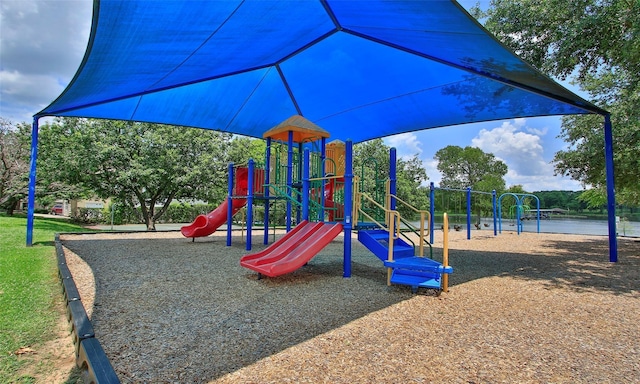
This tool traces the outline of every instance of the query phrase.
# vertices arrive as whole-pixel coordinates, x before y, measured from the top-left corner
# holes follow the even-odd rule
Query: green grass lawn
[[[32,383],[34,379],[19,373],[23,365],[29,363],[29,359],[19,359],[14,352],[24,347],[30,347],[37,350],[37,346],[54,338],[56,323],[60,314],[56,311],[55,304],[62,296],[57,276],[57,266],[54,242],[54,234],[60,232],[81,232],[87,230],[62,219],[35,218],[33,243],[32,247],[26,247],[26,218],[18,216],[12,217],[0,215],[0,383]]]

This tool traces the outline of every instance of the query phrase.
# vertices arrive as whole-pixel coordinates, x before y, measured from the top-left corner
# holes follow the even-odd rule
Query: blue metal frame
[[[345,193],[344,210],[345,208],[344,229],[344,241],[343,264],[343,277],[347,278],[351,276],[351,261],[352,251],[351,247],[352,227],[353,193],[353,143],[349,138],[345,144],[345,182],[344,187]]]
[[[304,150],[303,175],[302,181],[303,185],[302,198],[302,219],[309,221],[309,204],[310,182],[310,169],[310,153],[308,148]]]
[[[609,245],[609,256],[610,262],[618,262],[617,242],[616,219],[616,209],[614,179],[613,145],[612,126],[610,118],[610,114],[606,114],[605,117],[604,127],[605,149],[605,160],[606,174],[607,196],[608,223]]]
[[[227,240],[226,245],[231,247],[232,241],[232,222],[233,214],[232,199],[233,195],[234,175],[234,165],[231,161],[228,165],[228,190],[227,203],[228,201],[227,208]]]
[[[389,152],[389,159],[390,157],[389,167],[390,191],[391,195],[396,196],[397,194],[397,157],[396,148],[392,147]],[[396,209],[396,202],[395,198],[391,197],[390,206],[391,211]]]
[[[27,216],[27,221],[26,246],[32,246],[33,242],[33,232],[34,222],[35,204],[36,182],[36,174],[38,139],[38,130],[39,132],[38,118],[34,117],[32,128],[31,143],[31,157],[29,179],[28,209]]]
[[[254,173],[255,163],[253,159],[248,160],[248,170],[247,211],[247,217],[246,222],[247,226],[246,247],[246,251],[251,250],[252,244],[253,211],[254,191]]]
[[[466,193],[467,207],[467,239],[470,240],[471,238],[471,214],[472,216],[471,207],[471,187],[467,187]]]
[[[266,139],[265,168],[265,183],[264,190],[263,194],[265,207],[264,210],[264,231],[263,244],[266,245],[268,244],[269,215],[269,203],[270,189],[268,186],[270,183],[271,145],[271,139],[270,137]]]
[[[429,233],[430,239],[429,241],[432,245],[434,242],[434,227],[435,205],[435,187],[434,182],[430,182],[429,189],[430,187],[429,198],[430,208],[429,229]]]
[[[288,233],[291,229],[292,221],[292,203],[291,203],[293,183],[293,131],[288,131],[288,149],[287,172],[287,195],[288,197],[286,207],[286,230]]]
[[[498,210],[499,232],[502,232],[501,218],[502,214],[501,205],[502,198],[505,196],[513,196],[516,201],[516,220],[517,234],[519,235],[522,231],[521,229],[522,225],[520,215],[520,208],[522,208],[522,202],[521,198],[528,197],[535,197],[537,204],[537,233],[540,233],[540,203],[539,199],[536,195],[525,193],[513,193],[509,192],[501,194],[498,200]]]

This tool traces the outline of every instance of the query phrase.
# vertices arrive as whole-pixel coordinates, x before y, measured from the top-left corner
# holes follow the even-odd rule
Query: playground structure
[[[466,227],[467,239],[471,239],[472,221],[472,214],[473,210],[472,199],[473,194],[480,196],[484,195],[491,196],[491,199],[494,235],[498,235],[497,228],[497,206],[496,191],[489,192],[477,191],[472,190],[470,187],[463,189],[436,187],[432,181],[430,184],[429,201],[431,222],[429,223],[430,233],[430,241],[433,242],[434,236],[434,230],[435,224],[434,222],[436,202],[435,193],[437,191],[450,192],[459,192],[464,194],[465,205],[462,204],[462,196],[459,202],[459,207],[465,207],[466,217]],[[448,207],[443,204],[443,210],[447,211]],[[448,225],[443,225],[443,229],[448,229]],[[476,227],[479,225],[479,217],[477,222]],[[461,225],[458,229],[462,229]]]
[[[205,215],[198,215],[192,224],[181,227],[181,233],[186,237],[191,238],[195,241],[195,237],[202,237],[207,236],[213,233],[223,224],[227,221],[227,215],[229,208],[234,216],[238,211],[246,205],[246,198],[239,198],[237,199],[225,199],[216,209]],[[248,183],[248,168],[237,168],[235,183],[230,183],[233,187],[232,195],[237,196],[246,196]],[[227,206],[230,202],[231,206]]]
[[[433,242],[434,232],[435,202],[435,190],[465,193],[465,199],[466,225],[467,239],[471,239],[472,217],[472,194],[492,196],[493,230],[495,236],[502,232],[502,201],[505,196],[512,196],[515,200],[515,205],[510,206],[509,218],[514,219],[514,224],[517,228],[517,234],[520,234],[523,230],[522,220],[531,216],[525,216],[531,209],[523,200],[528,197],[536,199],[537,205],[536,213],[537,227],[537,232],[540,233],[540,203],[538,197],[532,194],[507,193],[503,193],[498,198],[495,189],[491,192],[474,191],[470,188],[463,189],[447,188],[436,188],[433,182],[431,182],[429,199],[430,203],[430,214],[431,220],[429,224],[430,232],[430,242]],[[443,225],[443,228],[448,228],[448,225]],[[477,228],[480,223],[475,223]],[[463,206],[460,200],[459,205]]]
[[[328,133],[300,116],[293,116],[264,134],[267,144],[264,164],[249,160],[247,167],[229,166],[229,184],[227,200],[205,217],[210,221],[201,232],[190,232],[184,227],[183,234],[187,237],[203,236],[214,227],[220,227],[222,213],[226,208],[227,228],[227,247],[232,243],[232,220],[239,207],[246,206],[246,250],[251,251],[253,224],[253,206],[264,201],[264,244],[268,245],[271,202],[283,199],[286,203],[286,234],[263,250],[242,257],[239,264],[256,272],[260,276],[275,277],[292,272],[303,266],[342,232],[344,236],[343,265],[343,277],[351,277],[351,239],[353,230],[357,231],[358,240],[382,261],[388,272],[387,284],[409,285],[414,293],[419,288],[433,289],[439,292],[448,288],[444,276],[453,272],[446,259],[441,263],[425,256],[426,248],[432,258],[432,244],[427,239],[430,217],[429,212],[412,207],[396,196],[396,153],[393,147],[390,152],[389,180],[375,180],[375,190],[367,191],[359,177],[353,174],[352,141],[326,143]],[[396,211],[396,204],[404,204],[420,216],[420,224],[415,226]]]
[[[524,214],[531,210],[528,204],[524,204],[524,199],[528,197],[535,199],[537,204],[536,209],[537,232],[540,233],[540,202],[538,197],[532,194],[522,193],[503,193],[498,200],[498,231],[502,233],[502,202],[503,198],[510,196],[515,199],[515,205],[510,206],[510,211],[509,216],[514,219],[518,235],[523,231],[523,225],[522,221],[524,217]]]

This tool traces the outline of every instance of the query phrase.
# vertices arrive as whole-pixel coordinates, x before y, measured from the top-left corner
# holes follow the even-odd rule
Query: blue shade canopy
[[[332,138],[357,142],[400,133],[465,123],[530,116],[599,113],[607,113],[577,96],[531,67],[502,45],[453,0],[368,1],[304,0],[287,1],[251,0],[198,1],[96,0],[89,46],[78,72],[61,96],[37,115],[89,117],[164,123],[210,129],[257,137],[293,115],[301,115],[329,132]]]

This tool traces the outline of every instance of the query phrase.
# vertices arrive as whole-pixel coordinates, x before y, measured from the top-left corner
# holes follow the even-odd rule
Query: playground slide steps
[[[389,233],[384,230],[376,229],[378,230],[362,230],[358,231],[358,240],[381,260],[386,261],[388,257],[388,245]],[[397,260],[402,258],[411,257],[415,255],[414,247],[401,239],[395,239],[393,247],[393,258]]]
[[[389,233],[384,230],[362,230],[357,233],[359,241],[380,259],[384,262],[385,267],[392,269],[392,275],[390,281],[393,284],[406,285],[410,286],[414,292],[419,288],[436,289],[441,289],[441,278],[444,273],[448,274],[453,273],[453,268],[449,266],[445,267],[440,263],[434,260],[424,257],[415,256],[414,247],[400,239],[394,241],[394,261],[387,261],[388,255],[388,239]]]
[[[444,273],[448,274],[453,273],[453,268],[449,266],[445,267],[440,263],[425,257],[410,257],[397,260],[384,262],[385,267],[392,268],[391,283],[411,286],[414,291],[420,288],[437,289],[441,289],[441,278]]]

